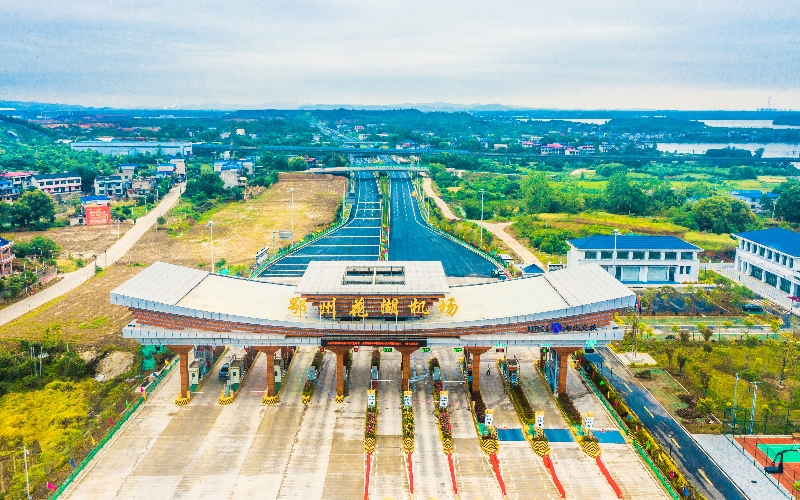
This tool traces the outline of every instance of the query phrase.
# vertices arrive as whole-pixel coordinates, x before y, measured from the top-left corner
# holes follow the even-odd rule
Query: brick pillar
[[[480,391],[480,355],[488,351],[491,347],[468,347],[464,349],[473,357],[472,363],[473,365],[473,376],[471,388],[471,392]]]
[[[411,363],[410,362],[410,357],[412,353],[419,349],[418,347],[398,347],[397,349],[401,354],[401,387],[403,391],[410,390],[409,384]]]
[[[172,351],[179,355],[179,366],[181,382],[180,397],[185,398],[190,397],[188,367],[188,353],[195,347],[190,345],[182,345],[176,346],[174,345],[169,347]]]
[[[558,379],[557,390],[558,394],[565,393],[567,392],[567,378],[568,362],[569,356],[577,350],[577,347],[560,347],[553,350],[558,354],[559,369],[558,372]]]
[[[275,385],[274,362],[274,354],[281,348],[278,346],[254,346],[255,349],[265,354],[267,362],[266,372],[267,378],[267,383],[264,396],[275,396]]]
[[[330,349],[336,356],[336,392],[337,396],[344,397],[344,359],[345,353],[351,349],[351,347],[336,347]]]

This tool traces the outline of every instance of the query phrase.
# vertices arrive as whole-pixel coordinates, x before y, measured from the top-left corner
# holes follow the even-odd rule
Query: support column
[[[344,355],[352,348],[348,346],[338,346],[330,349],[336,356],[336,401],[340,403],[344,401]]]
[[[279,346],[254,346],[255,349],[265,354],[267,363],[266,371],[267,381],[264,397],[270,397],[275,396],[275,385],[274,362],[274,354],[281,349]]]
[[[470,388],[472,392],[480,391],[480,355],[488,351],[491,347],[468,347],[464,349],[472,356],[473,360],[472,359],[473,368],[472,383]]]
[[[401,386],[403,391],[410,390],[409,384],[411,363],[410,362],[410,358],[411,354],[419,349],[418,347],[398,347],[397,349],[401,354]]]
[[[188,353],[195,347],[190,345],[182,345],[176,346],[174,345],[169,347],[172,351],[179,355],[179,366],[181,382],[181,387],[179,395],[179,398],[187,399],[190,398],[188,364]]]
[[[559,364],[557,390],[558,394],[567,393],[567,378],[568,362],[569,356],[577,350],[577,347],[561,347],[552,349],[558,354],[558,362]]]

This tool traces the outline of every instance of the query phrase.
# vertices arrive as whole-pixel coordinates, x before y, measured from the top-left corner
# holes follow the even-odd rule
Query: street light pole
[[[32,498],[30,491],[29,476],[28,472],[27,449],[25,445],[24,445],[23,449],[25,469],[26,486],[27,492],[27,496],[28,500],[31,500]]]
[[[754,387],[753,393],[753,397],[751,411],[751,416],[750,420],[749,433],[752,434],[754,425],[755,413],[757,394],[757,389],[759,382],[750,382]]]
[[[619,230],[614,228],[613,232],[614,238],[614,242],[613,261],[614,277],[618,276],[617,275],[617,237],[621,234]],[[620,276],[621,278],[621,273]]]
[[[214,254],[213,239],[213,229],[214,225],[213,221],[209,221],[208,226],[210,229],[210,236],[211,256],[212,274],[216,273],[215,272]]]
[[[481,189],[481,215],[480,236],[480,245],[482,248],[482,240],[483,226],[482,226],[484,215],[484,189]]]
[[[290,188],[291,198],[291,216],[292,238],[292,243],[294,244],[295,239],[294,230],[295,232],[294,217],[294,188]]]

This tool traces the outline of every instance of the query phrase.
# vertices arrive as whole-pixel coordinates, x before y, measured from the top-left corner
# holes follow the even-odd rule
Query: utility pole
[[[213,239],[213,229],[214,225],[213,221],[209,221],[208,226],[210,229],[210,236],[211,256],[212,274],[216,273],[215,272],[214,254]]]
[[[485,190],[481,188],[481,215],[480,236],[480,246],[482,249],[482,242],[483,226],[482,226],[484,215],[484,194]]]
[[[294,217],[294,188],[290,188],[291,198],[291,215],[292,237],[292,244],[294,244],[295,239],[294,230],[295,232]]]

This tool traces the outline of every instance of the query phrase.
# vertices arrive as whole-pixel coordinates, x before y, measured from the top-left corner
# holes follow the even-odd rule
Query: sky
[[[563,1],[385,1],[294,0],[176,1],[0,0],[0,100],[36,101],[89,106],[175,108],[234,108],[293,107],[317,104],[382,105],[413,103],[498,104],[536,108],[600,109],[754,109],[768,106],[781,109],[800,109],[800,1],[738,0],[651,1],[647,0]]]

